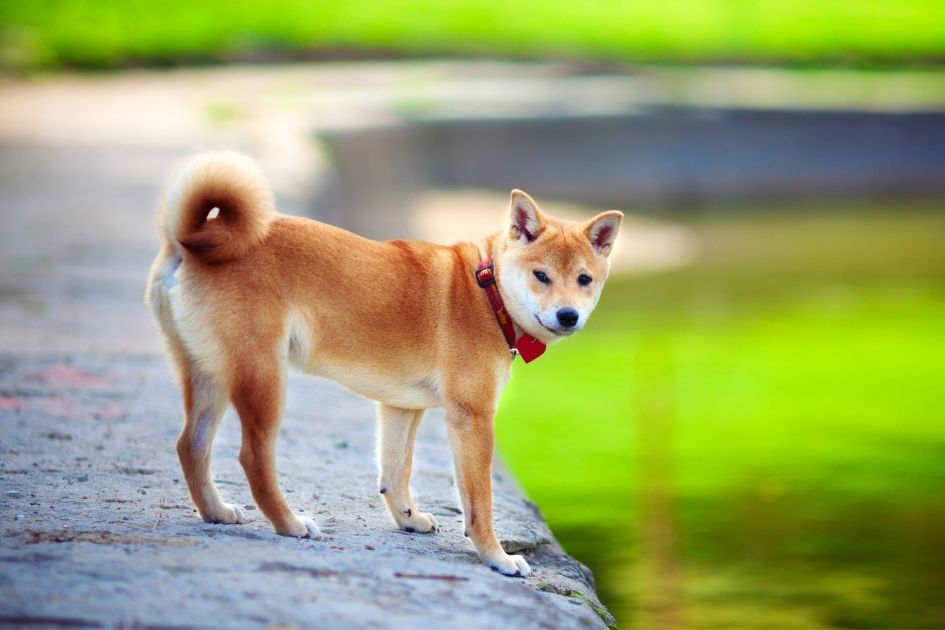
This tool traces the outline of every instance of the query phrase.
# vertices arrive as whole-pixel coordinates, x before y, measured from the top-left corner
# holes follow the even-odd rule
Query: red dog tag
[[[542,355],[546,349],[546,345],[539,340],[529,335],[524,335],[516,341],[515,347],[525,363],[528,363]]]

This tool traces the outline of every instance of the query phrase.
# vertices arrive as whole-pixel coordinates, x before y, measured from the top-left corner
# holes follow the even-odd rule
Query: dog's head
[[[498,264],[499,284],[511,316],[527,333],[547,343],[576,332],[584,326],[597,303],[609,270],[608,258],[618,233],[624,214],[615,210],[604,212],[583,223],[558,220],[543,214],[533,199],[523,191],[513,189],[510,204],[511,222],[506,245]]]

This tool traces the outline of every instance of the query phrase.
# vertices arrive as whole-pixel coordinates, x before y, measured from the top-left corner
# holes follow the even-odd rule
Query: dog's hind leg
[[[253,496],[261,511],[272,524],[278,534],[289,536],[318,538],[321,533],[312,518],[303,518],[293,513],[278,487],[275,450],[284,396],[285,364],[274,356],[268,357],[255,354],[248,358],[249,364],[240,366],[233,372],[234,378],[231,388],[231,399],[239,414],[243,432],[240,460],[250,484]]]
[[[207,522],[233,524],[244,522],[244,514],[237,505],[224,503],[212,479],[211,470],[212,445],[219,424],[227,405],[226,389],[191,365],[183,365],[181,371],[185,410],[185,423],[177,442],[177,449],[182,469],[188,485],[191,497],[202,519]]]
[[[410,493],[409,482],[412,469],[413,450],[416,436],[424,410],[411,410],[397,408],[378,403],[378,435],[377,446],[380,471],[379,482],[379,490],[394,521],[401,529],[426,533],[438,530],[438,523],[432,514],[420,512]]]

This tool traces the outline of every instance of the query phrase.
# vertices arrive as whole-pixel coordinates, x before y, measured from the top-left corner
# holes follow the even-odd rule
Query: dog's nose
[[[577,323],[579,318],[578,312],[572,308],[562,308],[557,313],[557,317],[558,321],[563,327],[568,328],[574,327]]]

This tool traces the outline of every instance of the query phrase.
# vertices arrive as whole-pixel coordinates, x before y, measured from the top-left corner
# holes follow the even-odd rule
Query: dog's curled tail
[[[166,194],[159,219],[163,233],[172,247],[209,262],[223,262],[241,258],[260,242],[266,235],[270,221],[276,215],[274,197],[262,172],[250,158],[234,152],[219,151],[202,154],[191,159],[178,170]]]

